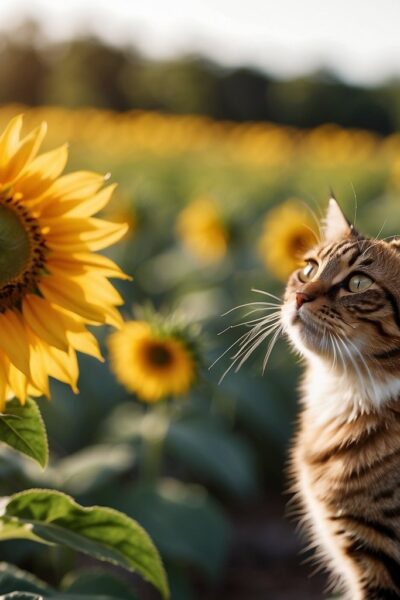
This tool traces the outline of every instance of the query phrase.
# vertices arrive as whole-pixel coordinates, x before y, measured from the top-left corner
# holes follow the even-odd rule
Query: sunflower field
[[[42,246],[34,256],[40,296],[8,296],[6,308],[19,306],[38,344],[63,345],[61,320],[69,341],[62,360],[54,349],[48,362],[38,360],[33,381],[23,378],[22,351],[15,339],[15,358],[4,358],[4,342],[0,340],[0,369],[19,372],[9,376],[9,389],[1,390],[3,407],[10,391],[23,403],[27,395],[36,396],[49,439],[50,460],[46,469],[6,446],[0,454],[1,496],[14,498],[4,509],[9,519],[30,519],[22,490],[44,488],[57,497],[57,511],[70,495],[79,503],[67,508],[81,514],[82,506],[104,506],[124,512],[128,529],[138,522],[158,549],[166,572],[165,581],[158,571],[156,587],[174,600],[225,599],[235,600],[320,598],[324,579],[309,579],[298,555],[302,544],[284,513],[285,462],[296,413],[296,386],[301,367],[280,335],[277,314],[286,277],[297,266],[301,250],[313,244],[331,187],[349,219],[372,236],[393,236],[400,218],[400,133],[385,137],[363,130],[351,130],[328,124],[310,130],[253,122],[241,124],[206,118],[137,111],[121,113],[98,109],[30,108],[14,105],[0,107],[0,131],[22,112],[24,135],[45,121],[48,129],[41,146],[50,168],[61,156],[49,153],[69,141],[66,173],[81,172],[79,198],[90,197],[79,213],[74,178],[59,196],[60,205],[82,219],[100,211],[89,230],[58,230],[53,221],[60,214],[46,205],[45,179],[36,182],[33,215],[40,207]],[[41,546],[34,537],[42,531],[36,524],[30,539],[4,534],[1,541],[0,595],[19,590],[22,598],[149,600],[161,597],[153,586],[115,565],[119,560],[100,563],[82,553],[78,534],[91,523],[82,523],[80,532],[70,533],[69,543],[60,547],[54,531]],[[69,247],[75,260],[96,269],[101,276],[93,278],[87,268],[73,286],[68,274],[74,272]],[[40,303],[60,304],[61,296],[71,322],[60,308],[59,320]],[[24,261],[24,244],[10,245],[14,266]],[[17,328],[1,314],[0,331],[12,338]],[[247,332],[269,313],[268,328],[251,337]],[[81,243],[89,241],[97,253],[83,259]],[[99,174],[104,193],[92,187],[91,171]],[[149,582],[155,583],[138,559],[135,570]],[[103,306],[104,318],[86,308],[86,303]],[[19,239],[11,216],[7,239]],[[33,246],[36,231],[29,220],[21,220],[28,225]],[[24,409],[14,400],[15,420]],[[45,500],[35,495],[39,515]],[[21,194],[33,183],[22,180]],[[73,360],[78,350],[79,376]],[[44,246],[52,248],[51,264]],[[16,195],[14,211],[22,210]],[[10,179],[17,192],[19,179]],[[74,310],[81,318],[71,319]]]

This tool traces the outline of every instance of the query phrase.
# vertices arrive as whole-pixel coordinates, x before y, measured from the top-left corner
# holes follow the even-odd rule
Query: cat
[[[335,576],[337,590],[345,594],[346,600],[400,600],[400,240],[387,241],[372,239],[362,235],[347,221],[336,201],[331,198],[323,228],[323,241],[304,256],[305,266],[294,272],[288,280],[281,311],[281,324],[294,347],[304,357],[306,366],[301,385],[301,413],[291,455],[291,474],[295,493],[300,502],[303,517],[321,559]]]

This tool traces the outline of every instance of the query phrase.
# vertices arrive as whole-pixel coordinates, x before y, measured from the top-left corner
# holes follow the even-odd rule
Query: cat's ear
[[[329,200],[328,209],[323,225],[324,240],[330,243],[351,235],[355,233],[353,226],[348,221],[344,215],[336,200],[332,195]]]

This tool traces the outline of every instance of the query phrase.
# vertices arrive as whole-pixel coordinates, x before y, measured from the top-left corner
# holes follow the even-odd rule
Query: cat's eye
[[[306,283],[312,280],[316,274],[318,270],[318,264],[316,261],[312,260],[308,260],[305,266],[299,273],[299,278],[301,282]]]
[[[348,283],[348,287],[349,291],[354,293],[358,292],[362,292],[369,288],[372,285],[373,281],[371,278],[363,274],[355,274],[349,279]]]

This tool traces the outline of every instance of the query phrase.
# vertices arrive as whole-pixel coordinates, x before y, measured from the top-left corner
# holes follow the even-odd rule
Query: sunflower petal
[[[7,366],[9,363],[4,354],[0,350],[0,412],[3,412],[6,404],[7,394],[8,373]]]
[[[35,388],[39,391],[40,395],[45,395],[48,399],[50,396],[47,367],[44,359],[42,347],[39,339],[35,337],[34,333],[30,332],[28,328],[28,336],[30,343],[30,363],[32,383]]]
[[[27,392],[28,382],[26,376],[17,369],[14,365],[10,363],[8,370],[8,379],[9,393],[17,398],[23,406],[25,404],[27,397]]]
[[[23,193],[24,200],[40,202],[40,197],[60,174],[64,170],[68,156],[68,146],[64,145],[56,149],[42,154],[34,159],[30,165],[25,168],[23,172],[14,185],[15,192]]]
[[[22,313],[24,318],[29,326],[36,335],[49,344],[54,346],[65,352],[68,348],[68,342],[65,331],[64,325],[57,312],[53,308],[50,302],[36,295],[29,294],[24,297],[22,308]]]
[[[84,318],[89,322],[94,323],[104,323],[106,320],[102,307],[91,303],[87,300],[87,296],[80,286],[75,283],[70,281],[64,277],[60,277],[53,275],[44,278],[39,284],[39,288],[43,295],[51,302],[57,305],[64,307],[68,310]]]
[[[105,179],[104,175],[87,171],[78,171],[60,177],[54,184],[49,192],[49,198],[56,198],[64,202],[71,200],[83,200],[91,196],[97,192],[104,183]]]
[[[47,124],[43,121],[38,127],[29,134],[21,141],[18,149],[10,161],[8,167],[3,174],[4,179],[11,182],[20,174],[23,169],[34,157],[37,153],[47,131]]]
[[[4,131],[0,138],[0,171],[7,165],[18,148],[23,119],[21,114],[11,119],[11,120]]]
[[[67,252],[69,251],[76,252],[88,250],[94,251],[102,249],[119,241],[126,233],[129,225],[110,222],[95,218],[85,219],[76,218],[64,219],[55,218],[57,219],[42,219],[43,227],[47,229],[46,238],[48,247],[54,250]]]
[[[124,273],[116,263],[107,257],[99,254],[89,253],[61,253],[53,252],[49,263],[59,269],[73,273],[80,274],[86,271],[92,271],[100,275],[107,277],[122,279],[127,280],[132,280],[132,277]]]
[[[68,200],[51,205],[46,208],[46,216],[51,217],[59,217],[63,216],[82,218],[87,218],[100,211],[108,204],[113,193],[116,187],[116,184],[112,184],[83,200],[81,198]]]
[[[78,393],[77,382],[79,374],[79,370],[75,351],[71,347],[67,353],[63,352],[53,347],[46,346],[44,349],[44,359],[49,375],[61,381],[70,385],[74,393]]]
[[[10,359],[11,363],[25,375],[29,377],[30,372],[29,361],[30,363],[29,350],[29,346],[26,331],[21,318],[18,314],[10,309],[0,315],[0,347]]]
[[[94,335],[87,330],[84,324],[81,320],[71,313],[57,306],[60,318],[63,320],[67,334],[68,340],[72,347],[76,350],[94,357],[103,362],[103,358],[101,354],[98,342]]]

